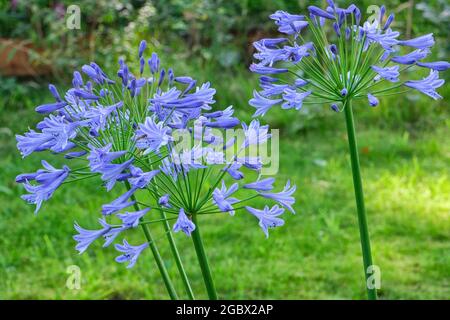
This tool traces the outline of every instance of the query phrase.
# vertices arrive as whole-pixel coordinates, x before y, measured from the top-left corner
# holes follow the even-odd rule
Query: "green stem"
[[[148,242],[152,252],[158,268],[162,277],[167,290],[171,299],[176,301],[178,298],[175,289],[171,281],[168,273],[161,256],[157,247],[149,230],[147,225],[143,224],[141,226]],[[138,211],[140,210],[139,206],[134,195],[134,193],[130,198],[135,201],[134,208]],[[125,183],[128,190],[130,189],[130,184],[126,181]]]
[[[164,221],[163,223],[167,236],[172,253],[176,262],[177,267],[182,280],[185,287],[186,292],[190,300],[194,300],[195,298],[188,278],[181,260],[178,249],[177,249],[174,238],[173,238],[167,218],[165,212],[162,210],[160,210],[161,216]]]
[[[208,296],[210,300],[216,300],[218,299],[214,283],[212,277],[211,272],[206,254],[204,249],[202,240],[197,219],[197,214],[192,214],[192,219],[196,227],[192,233],[192,237],[195,249],[199,263],[201,268],[202,274],[205,284],[207,290]]]
[[[369,271],[369,267],[373,265],[371,251],[369,235],[365,210],[363,190],[360,169],[358,152],[354,124],[351,100],[346,100],[344,107],[345,113],[347,131],[350,153],[354,187],[357,209],[361,245],[362,249],[364,268],[367,292],[369,300],[377,300],[376,288],[368,288],[368,281],[370,276]]]

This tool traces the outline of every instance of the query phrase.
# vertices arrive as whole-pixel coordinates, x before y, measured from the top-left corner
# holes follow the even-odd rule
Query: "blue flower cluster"
[[[172,230],[190,235],[196,228],[192,216],[225,211],[233,216],[238,210],[246,210],[256,218],[267,237],[268,229],[283,225],[284,221],[279,216],[287,209],[293,213],[295,187],[288,182],[282,192],[273,192],[274,178],[261,179],[262,158],[247,153],[247,149],[267,142],[270,138],[269,128],[254,120],[248,125],[237,119],[231,106],[223,110],[213,111],[215,90],[207,82],[198,86],[197,81],[187,76],[175,76],[173,69],[163,69],[156,53],[152,53],[149,59],[145,59],[146,42],[142,41],[138,49],[139,67],[139,76],[134,75],[125,61],[121,59],[116,77],[109,77],[95,62],[84,66],[73,74],[73,86],[62,97],[53,84],[48,87],[56,101],[36,107],[36,111],[47,116],[38,123],[36,129],[17,136],[17,146],[24,158],[34,152],[48,151],[54,155],[76,164],[85,163],[75,170],[66,165],[58,170],[43,160],[44,168],[32,173],[19,175],[15,181],[23,184],[28,194],[21,196],[25,201],[36,205],[36,214],[43,202],[49,199],[61,185],[85,179],[95,179],[103,184],[107,192],[123,187],[125,192],[101,208],[100,228],[92,230],[83,228],[75,223],[77,248],[81,254],[97,239],[104,239],[104,246],[110,246],[124,231],[159,221],[151,218],[153,211],[164,211],[170,215],[165,221],[176,220]],[[138,257],[149,245],[148,241],[141,245],[132,246],[125,239],[122,244],[116,244],[116,249],[122,254],[115,259],[121,263],[128,262],[130,268],[135,264]],[[262,210],[250,207],[244,203],[258,196],[274,203],[272,208],[267,206]],[[219,132],[240,126],[242,140],[237,136],[227,139]],[[256,172],[257,180],[244,183],[245,170]],[[237,195],[242,189],[254,191],[254,195],[240,200]],[[180,137],[187,134],[190,145],[179,148]],[[148,203],[139,202],[137,198],[140,193],[153,199]],[[237,180],[227,188],[226,180]],[[285,96],[295,95],[294,91],[286,91]],[[291,104],[297,103],[293,97]]]
[[[447,70],[450,66],[447,61],[426,62],[422,61],[431,53],[430,49],[435,43],[433,35],[429,34],[408,40],[399,40],[400,33],[391,29],[395,14],[386,15],[385,6],[380,7],[378,18],[371,17],[361,25],[361,10],[353,3],[347,8],[339,8],[332,0],[328,0],[328,6],[325,10],[314,6],[308,6],[309,15],[291,14],[280,10],[269,16],[278,27],[278,31],[284,35],[279,38],[267,38],[257,41],[253,44],[256,50],[254,57],[257,61],[249,67],[252,72],[261,74],[260,83],[261,91],[254,91],[254,96],[249,102],[256,110],[254,116],[264,116],[266,112],[276,105],[281,105],[282,109],[301,109],[304,104],[330,104],[333,111],[340,111],[338,104],[344,104],[347,99],[367,98],[371,107],[379,104],[378,96],[388,95],[388,91],[404,86],[417,90],[435,99],[443,98],[435,91],[445,82],[439,78],[438,72]],[[431,69],[429,76],[423,79],[400,82],[400,74],[414,66]],[[388,88],[376,90],[375,86],[386,81],[398,84]],[[401,47],[413,48],[413,51],[404,55],[398,54]],[[311,32],[311,40],[307,42],[304,32],[308,28]],[[327,34],[326,27],[328,21],[333,31]]]

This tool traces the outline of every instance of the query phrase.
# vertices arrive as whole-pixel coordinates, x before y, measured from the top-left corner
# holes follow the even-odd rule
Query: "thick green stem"
[[[187,295],[190,300],[194,300],[195,298],[188,278],[181,260],[178,250],[176,246],[175,241],[172,235],[170,228],[165,212],[162,210],[160,210],[163,221],[164,228],[166,232],[170,247],[176,263],[178,270],[183,282]]]
[[[197,214],[192,214],[192,219],[196,227],[192,233],[192,237],[195,249],[200,266],[207,291],[210,300],[216,300],[218,299],[214,283],[212,277],[211,272],[206,254],[204,249],[199,227],[197,219]]]
[[[352,107],[351,100],[347,100],[344,105],[347,131],[350,153],[354,187],[357,209],[359,228],[363,259],[365,279],[365,284],[369,300],[376,300],[377,298],[376,288],[372,286],[369,287],[369,280],[372,264],[373,266],[369,235],[365,210],[363,189],[362,184],[357,144],[356,140]]]
[[[164,263],[157,247],[149,230],[147,225],[141,224],[143,230],[152,252],[158,268],[162,277],[167,290],[171,299],[174,300],[178,299],[175,289],[171,281],[168,273]],[[135,201],[134,207],[138,211],[140,210],[139,206],[134,195],[132,195],[131,200]],[[130,184],[126,181],[125,183],[128,190],[130,189]]]

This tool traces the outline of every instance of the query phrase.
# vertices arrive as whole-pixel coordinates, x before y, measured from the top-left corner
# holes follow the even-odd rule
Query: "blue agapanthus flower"
[[[122,254],[115,261],[128,263],[131,268],[145,248],[150,247],[156,259],[161,259],[148,229],[155,224],[167,223],[166,230],[181,231],[189,236],[197,230],[195,222],[202,215],[225,212],[232,214],[249,212],[259,218],[261,227],[267,236],[268,227],[282,226],[277,217],[283,212],[276,206],[262,214],[247,205],[252,198],[259,197],[267,202],[278,203],[292,211],[294,187],[289,187],[280,192],[274,192],[275,178],[261,178],[263,162],[259,155],[250,154],[249,148],[266,143],[272,138],[268,127],[255,120],[248,124],[242,122],[236,117],[232,106],[222,109],[214,108],[216,90],[208,83],[201,84],[189,76],[176,76],[172,69],[163,67],[157,53],[152,53],[149,59],[145,58],[146,42],[142,41],[138,48],[139,72],[135,75],[124,59],[120,59],[116,76],[108,75],[95,62],[81,67],[81,72],[75,70],[71,88],[63,95],[51,84],[49,89],[55,101],[38,107],[37,111],[45,115],[44,120],[38,123],[35,129],[17,137],[17,146],[24,157],[34,152],[45,152],[72,164],[58,169],[43,161],[44,168],[34,173],[21,174],[16,179],[30,193],[22,196],[27,202],[36,204],[36,213],[60,186],[86,179],[90,179],[104,186],[99,192],[104,192],[105,203],[101,208],[100,228],[85,229],[76,223],[76,248],[81,254],[96,240],[103,239],[105,248],[122,236],[124,232],[142,226],[146,242],[138,246],[132,246],[125,240],[114,247]],[[289,108],[300,108],[302,96],[287,88],[279,88],[268,77],[265,81],[267,93],[284,95]],[[282,31],[292,35],[305,25],[299,17],[281,14],[278,19]],[[311,46],[295,47],[286,51],[285,58],[299,61],[310,54]],[[244,139],[226,138],[224,131],[238,127]],[[261,42],[261,48],[277,46],[282,40]],[[245,181],[248,172],[257,173],[258,179]],[[279,60],[266,56],[268,66]],[[245,188],[245,198],[239,195]],[[293,23],[285,23],[286,17]],[[298,87],[306,85],[298,81]],[[248,197],[250,191],[254,196]]]
[[[16,182],[22,183],[29,194],[22,195],[22,199],[28,202],[36,205],[35,214],[39,211],[43,202],[51,198],[53,194],[69,176],[70,168],[65,166],[61,169],[57,169],[52,166],[46,161],[42,159],[42,164],[45,170],[39,169],[36,173],[28,174],[22,174],[16,177]],[[29,183],[34,181],[36,183]]]
[[[138,258],[144,249],[146,249],[149,245],[149,243],[144,243],[141,245],[137,246],[133,246],[129,244],[125,239],[122,244],[124,245],[116,244],[115,246],[116,250],[122,253],[124,253],[123,254],[117,257],[116,260],[117,262],[122,263],[128,262],[127,268],[132,268],[135,264],[136,263]]]
[[[173,227],[174,232],[178,232],[181,231],[185,233],[186,235],[190,236],[193,231],[194,231],[196,227],[194,223],[188,218],[183,208],[181,208],[179,212],[177,221],[176,222]]]
[[[269,236],[268,229],[273,228],[284,225],[284,220],[277,217],[284,213],[284,208],[277,207],[279,205],[275,205],[271,208],[265,206],[263,210],[259,210],[251,207],[246,207],[247,210],[252,214],[259,220],[259,224],[267,238]]]
[[[394,14],[387,15],[385,6],[381,6],[378,18],[362,22],[361,10],[353,4],[346,8],[339,8],[335,2],[330,0],[325,9],[309,5],[307,14],[303,15],[278,11],[269,16],[277,26],[281,36],[277,38],[265,38],[254,42],[256,62],[249,67],[251,71],[260,75],[260,91],[255,90],[249,104],[256,109],[254,116],[263,116],[271,109],[276,106],[286,109],[300,110],[304,104],[329,104],[334,111],[342,111],[346,101],[357,99],[367,99],[370,106],[378,105],[380,97],[392,94],[391,91],[403,86],[418,90],[434,99],[442,98],[435,90],[444,83],[439,78],[438,72],[447,70],[450,66],[447,61],[424,62],[435,43],[433,33],[406,40],[401,39],[401,33],[390,28],[394,20]],[[430,76],[421,80],[403,80],[411,74],[405,72],[414,66],[431,69]],[[385,88],[381,86],[390,82],[397,83],[393,86]]]

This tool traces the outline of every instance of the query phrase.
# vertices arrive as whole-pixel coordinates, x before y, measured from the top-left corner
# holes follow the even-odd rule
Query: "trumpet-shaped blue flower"
[[[137,188],[133,187],[125,193],[124,194],[120,196],[109,204],[106,204],[102,206],[102,214],[105,215],[110,215],[130,206],[135,204],[137,202],[135,201],[128,201],[131,196],[133,195]]]
[[[170,128],[164,126],[163,122],[156,123],[152,117],[147,117],[144,124],[140,124],[135,136],[136,144],[139,149],[144,149],[144,154],[147,154],[151,152],[159,152],[160,148],[168,143],[173,138],[169,135],[170,133]]]
[[[330,107],[330,109],[334,111],[335,112],[339,112],[340,110],[338,106],[336,105],[338,104],[331,104]]]
[[[126,151],[111,152],[112,144],[111,143],[99,148],[92,145],[88,145],[91,150],[87,158],[89,161],[90,169],[94,172],[101,172],[105,165],[109,164],[113,161],[125,155]]]
[[[67,106],[67,103],[64,101],[60,101],[58,102],[50,103],[41,105],[35,108],[35,111],[39,113],[51,113],[51,112],[59,110]]]
[[[435,62],[417,62],[417,64],[418,66],[428,68],[437,71],[444,71],[450,68],[450,63],[449,63],[445,61],[437,61]]]
[[[398,81],[399,73],[399,67],[397,64],[396,66],[381,68],[383,67],[373,66],[372,67],[373,70],[379,74],[373,79],[377,82],[381,78],[385,79],[391,82],[396,82]]]
[[[123,214],[118,214],[117,216],[122,222],[123,227],[126,228],[135,228],[137,227],[139,223],[141,218],[147,214],[150,209],[151,208],[145,208],[145,209],[133,212],[126,212]]]
[[[147,45],[147,42],[144,40],[142,40],[139,45],[138,52],[138,57],[140,58],[142,57]]]
[[[89,125],[93,130],[97,131],[105,129],[108,120],[113,113],[117,111],[117,109],[123,106],[123,102],[119,102],[113,105],[105,107],[102,106],[90,108],[89,110],[84,113],[84,117]]]
[[[28,202],[36,205],[35,213],[37,213],[41,207],[43,201],[50,199],[54,193],[68,177],[70,172],[70,168],[64,165],[62,169],[56,169],[43,159],[41,162],[45,170],[40,169],[34,174],[30,174],[18,176],[15,181],[22,182],[26,190],[30,194],[22,195],[21,198]],[[31,184],[30,181],[35,181],[37,184]]]
[[[275,20],[275,23],[279,26],[278,31],[282,33],[289,34],[289,35],[298,33],[309,24],[305,21],[305,17],[302,15],[293,15],[288,13],[280,10],[269,16],[271,19]]]
[[[333,14],[326,12],[328,11],[322,10],[322,9],[315,6],[308,6],[309,13],[315,16],[322,17],[326,19],[335,20],[336,18]]]
[[[399,43],[398,38],[400,34],[399,32],[393,31],[389,29],[385,31],[379,29],[378,22],[375,20],[371,26],[369,22],[366,22],[364,25],[363,30],[367,40],[365,49],[367,49],[369,44],[373,42],[379,44],[383,49],[388,50],[393,50],[392,48]]]
[[[238,185],[239,184],[235,183],[228,189],[227,188],[224,181],[222,181],[222,185],[220,189],[216,188],[213,192],[213,198],[214,202],[220,210],[224,212],[228,212],[230,215],[234,215],[235,213],[234,209],[232,205],[239,201],[235,198],[230,198],[230,196],[238,190]]]
[[[152,170],[148,172],[143,172],[143,170],[137,167],[131,165],[130,167],[130,171],[131,177],[128,178],[128,182],[130,183],[132,187],[139,188],[141,189],[146,187],[155,176],[160,173],[160,170]]]
[[[367,93],[369,94],[367,95],[370,106],[374,107],[378,105],[379,104],[379,100],[373,95],[371,93]]]
[[[271,193],[261,192],[260,195],[266,198],[272,199],[276,201],[281,205],[286,208],[293,213],[295,213],[294,208],[293,210],[292,205],[295,201],[294,197],[292,197],[292,194],[296,191],[296,187],[295,185],[291,187],[290,185],[290,181],[288,181],[285,186],[283,190],[283,191],[276,193]]]
[[[271,67],[272,66],[274,62],[285,60],[287,52],[283,49],[277,48],[268,48],[264,46],[257,42],[253,44],[255,47],[259,52],[255,53],[254,56],[258,61],[259,59],[259,65],[263,66],[267,66]]]
[[[31,130],[23,135],[16,135],[17,143],[17,147],[21,152],[22,156],[25,157],[34,152],[43,151],[48,149],[57,153],[66,151],[68,146],[73,146],[69,141],[77,136],[76,129],[79,124],[77,123],[70,123],[66,121],[64,116],[58,116],[50,115],[49,117],[44,119],[40,124],[41,133]]]
[[[93,80],[98,83],[102,83],[102,79],[95,69],[91,66],[89,65],[83,65],[81,69],[87,76]]]
[[[75,230],[79,233],[73,237],[77,244],[75,248],[80,254],[84,252],[94,241],[102,237],[105,241],[103,247],[109,246],[122,231],[127,228],[122,227],[114,228],[110,225],[103,219],[99,219],[99,222],[102,226],[102,228],[97,230],[90,230],[80,227],[76,222],[74,226]]]
[[[16,135],[17,147],[20,151],[23,157],[27,156],[34,152],[42,151],[47,149],[53,145],[53,136],[37,132],[31,129],[30,131],[24,134],[24,136],[20,135]]]
[[[63,100],[60,95],[57,89],[53,84],[49,84],[49,86],[48,87],[50,92],[57,102],[59,102],[63,101]]]
[[[154,74],[158,72],[159,71],[160,61],[157,54],[156,53],[152,53],[151,57],[148,61],[149,66],[152,74]]]
[[[255,64],[251,64],[250,68],[250,71],[260,74],[275,74],[284,73],[288,72],[288,69],[284,68],[278,68],[268,67],[260,65]]]
[[[187,217],[183,208],[181,208],[179,212],[177,221],[176,222],[173,227],[173,231],[176,232],[183,231],[186,235],[190,236],[193,231],[194,231],[196,227],[194,223]]]
[[[236,160],[237,162],[242,164],[245,167],[252,170],[259,171],[260,171],[262,167],[262,163],[260,157],[256,156],[256,157],[251,156],[247,156],[245,157],[237,157]]]
[[[159,198],[158,203],[161,207],[166,208],[170,208],[173,206],[171,206],[169,201],[170,199],[170,194],[165,194]]]
[[[237,162],[233,162],[233,163],[229,165],[225,168],[223,170],[227,172],[233,179],[238,180],[245,178],[243,172],[239,171],[239,170],[242,166],[242,164]]]
[[[243,148],[245,148],[251,145],[257,145],[265,143],[271,136],[272,135],[268,133],[269,129],[268,125],[261,126],[259,121],[257,120],[253,120],[248,127],[244,122],[242,125],[244,131],[245,139],[243,143]]]
[[[439,79],[439,74],[437,71],[431,70],[429,76],[420,80],[413,80],[405,82],[405,86],[415,89],[427,95],[436,100],[443,98],[435,90],[443,85],[445,81],[443,79]]]
[[[141,245],[137,246],[133,246],[129,244],[125,239],[122,244],[124,245],[116,244],[115,246],[116,250],[123,253],[122,255],[118,256],[115,260],[120,263],[123,263],[128,262],[127,268],[131,268],[134,266],[143,250],[147,248],[150,244],[147,242]]]
[[[261,96],[265,97],[269,97],[279,95],[283,93],[285,89],[289,88],[290,86],[286,84],[285,84],[265,83],[261,85],[262,90],[263,89],[260,93]],[[264,101],[265,100],[261,101],[264,102]]]
[[[269,191],[273,189],[273,184],[275,181],[275,179],[273,178],[267,178],[255,182],[244,185],[244,188],[251,189],[259,191]]]
[[[79,89],[74,89],[72,92],[76,97],[88,100],[99,100],[100,97],[87,91]]]
[[[284,46],[284,48],[283,48],[286,53],[286,60],[293,61],[291,62],[296,63],[300,61],[305,57],[309,57],[314,50],[314,46],[312,42],[308,42],[300,46],[296,43],[295,42],[293,46]]]
[[[397,63],[401,64],[408,65],[414,64],[421,60],[425,58],[430,54],[430,50],[426,48],[427,49],[419,49],[415,50],[408,54],[401,56],[395,56],[391,58],[391,61]]]
[[[300,110],[302,108],[303,100],[307,97],[312,93],[311,91],[303,92],[297,92],[296,90],[290,89],[289,88],[284,90],[283,99],[285,101],[282,105],[283,110],[284,109],[288,109],[295,108],[296,110]]]
[[[434,43],[433,33],[418,37],[413,39],[400,41],[397,43],[400,45],[412,47],[418,49],[427,49],[433,46],[435,42]]]
[[[205,125],[207,127],[213,128],[217,128],[228,129],[233,128],[240,124],[240,120],[236,118],[232,117],[223,117],[219,118],[214,121],[206,122]]]
[[[261,94],[254,90],[253,95],[254,93],[254,98],[249,101],[249,104],[257,109],[254,115],[255,117],[258,116],[264,116],[268,110],[274,106],[282,101],[282,99],[276,99],[274,100],[263,97]]]
[[[107,164],[100,168],[99,171],[102,175],[101,174],[101,179],[106,182],[106,187],[107,191],[110,191],[114,186],[116,182],[121,176],[123,174],[124,170],[128,169],[131,164],[133,163],[133,159],[131,159],[119,164]]]
[[[112,228],[104,219],[99,219],[99,222],[102,226],[102,228],[97,230],[90,230],[80,227],[76,222],[74,226],[78,234],[73,237],[77,244],[75,248],[80,254],[87,250],[88,247],[96,240],[106,235]]]
[[[269,235],[268,229],[273,228],[284,225],[284,220],[277,217],[284,213],[284,209],[277,206],[279,205],[275,205],[270,209],[269,206],[265,206],[263,210],[259,210],[248,206],[245,206],[246,210],[256,217],[259,221],[259,225],[268,239]]]

